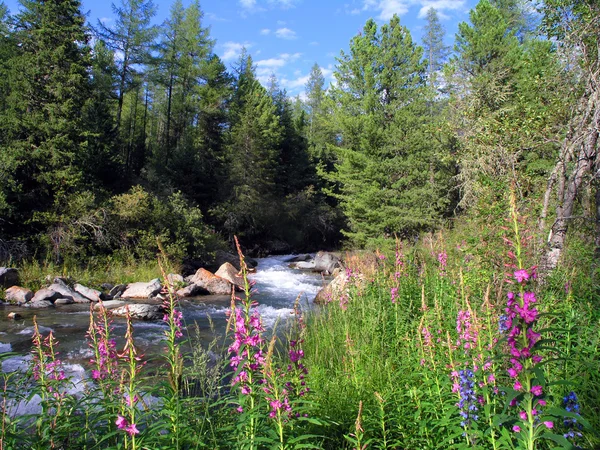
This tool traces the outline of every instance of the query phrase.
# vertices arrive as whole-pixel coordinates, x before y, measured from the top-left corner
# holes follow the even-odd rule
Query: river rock
[[[144,320],[162,320],[164,314],[164,310],[161,305],[141,304],[130,304],[114,309],[111,311],[114,316],[119,316],[126,317],[128,309],[131,317],[135,319]]]
[[[235,267],[229,263],[224,263],[215,274],[215,275],[225,279],[235,286],[241,288],[245,285],[243,277],[239,275],[239,271]]]
[[[12,286],[18,285],[19,281],[19,277],[17,269],[12,268],[0,267],[0,286],[5,287],[3,288],[8,288]]]
[[[74,303],[74,300],[70,298],[59,298],[54,301],[54,305],[57,306],[65,305],[69,305]]]
[[[73,302],[78,303],[90,303],[91,300],[77,292],[67,285],[65,282],[58,278],[56,278],[54,283],[47,288],[60,294],[60,298],[65,298],[73,300]]]
[[[34,294],[31,290],[21,287],[17,286],[13,286],[5,290],[5,298],[7,302],[20,304],[25,303],[29,301],[33,298]]]
[[[30,302],[50,301],[51,302],[61,297],[60,293],[48,288],[43,288],[38,290],[33,297]]]
[[[99,310],[103,305],[105,309],[112,309],[120,307],[125,305],[126,303],[125,301],[119,300],[106,300],[108,301],[103,301],[98,303],[94,305],[94,310]]]
[[[168,282],[173,286],[177,287],[182,285],[185,283],[183,275],[170,273],[166,277]]]
[[[196,284],[203,288],[211,294],[216,295],[230,295],[232,284],[227,280],[215,275],[201,267],[191,279],[191,283]]]
[[[309,270],[315,270],[316,266],[314,260],[312,261],[302,261],[298,262],[294,265],[296,269]]]
[[[109,291],[113,289],[114,285],[110,283],[102,283],[100,287],[101,287],[101,289],[105,291]]]
[[[14,320],[19,320],[23,317],[21,315],[15,312],[10,312],[7,316],[9,319]]]
[[[127,289],[127,285],[123,284],[119,284],[110,289],[109,294],[113,299],[120,297],[125,290]]]
[[[335,255],[329,252],[319,251],[315,257],[314,261],[315,265],[314,270],[324,273],[329,274],[333,273],[334,269],[340,266],[340,259]]]
[[[326,286],[319,291],[315,297],[314,302],[318,304],[326,304],[330,302],[339,298],[344,292],[347,282],[347,278],[345,273],[341,273],[336,277]]]
[[[121,294],[121,298],[151,298],[157,295],[161,290],[163,288],[159,278],[151,280],[150,282],[140,282],[132,283],[128,285],[126,290]]]
[[[73,287],[74,290],[83,296],[94,302],[97,302],[101,300],[102,293],[98,290],[87,287],[77,283]]]
[[[179,297],[188,297],[200,295],[205,295],[210,294],[205,288],[197,284],[193,283],[185,287],[178,290],[175,294]]]
[[[30,302],[26,303],[22,306],[32,308],[47,308],[52,306],[54,304],[50,301],[46,300],[35,300],[34,302],[33,298]]]
[[[290,258],[286,260],[286,262],[291,263],[304,262],[309,261],[313,259],[311,255],[309,254],[305,254],[303,255],[298,255]]]

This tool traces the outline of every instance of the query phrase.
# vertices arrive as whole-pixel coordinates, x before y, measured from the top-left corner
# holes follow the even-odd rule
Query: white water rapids
[[[2,360],[2,370],[6,373],[27,368],[33,330],[33,316],[36,315],[40,330],[45,335],[52,330],[59,343],[58,350],[60,359],[67,362],[75,372],[84,376],[89,366],[87,362],[92,353],[87,344],[86,335],[89,325],[89,309],[84,305],[71,305],[34,310],[7,305],[0,308],[0,353],[15,352],[20,355]],[[324,281],[320,275],[288,268],[288,261],[293,255],[284,255],[259,259],[256,273],[250,275],[250,279],[255,282],[254,288],[256,292],[253,297],[259,304],[258,309],[266,326],[271,328],[277,320],[284,321],[292,314],[294,302],[299,295],[302,309],[308,308]],[[198,325],[200,342],[206,344],[217,336],[223,337],[231,298],[227,296],[204,296],[182,300],[179,306],[183,313],[184,321],[184,332],[194,338],[194,346],[198,342],[194,331]],[[164,349],[164,332],[167,326],[161,322],[143,322],[135,321],[134,326],[134,334],[136,345],[149,357],[157,357]],[[125,328],[124,319],[114,318],[113,336],[117,338],[117,345],[121,349]],[[17,311],[23,318],[16,321],[5,318],[10,311]],[[214,331],[210,327],[209,316],[214,326]]]

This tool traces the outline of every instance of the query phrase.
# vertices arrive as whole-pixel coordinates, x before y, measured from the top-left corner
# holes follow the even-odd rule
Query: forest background
[[[124,0],[116,9],[112,24],[87,25],[79,1],[41,2],[25,0],[15,16],[0,6],[0,257],[5,260],[27,257],[76,264],[108,259],[155,259],[157,235],[174,261],[203,260],[238,234],[251,255],[340,247],[383,247],[398,238],[416,241],[421,234],[445,228],[465,228],[465,236],[479,239],[505,216],[509,189],[516,191],[519,204],[535,221],[543,267],[554,268],[561,257],[569,227],[590,256],[600,242],[598,174],[598,13],[596,2],[555,0],[539,5],[513,0],[483,0],[470,12],[470,21],[460,23],[453,50],[444,44],[444,30],[434,8],[427,15],[421,46],[396,16],[381,26],[371,19],[338,57],[332,85],[327,86],[317,63],[311,72],[304,98],[290,99],[273,76],[265,88],[257,79],[252,58],[244,51],[230,72],[216,54],[199,2],[173,2],[169,18],[160,26],[151,25],[156,9],[151,1]]]

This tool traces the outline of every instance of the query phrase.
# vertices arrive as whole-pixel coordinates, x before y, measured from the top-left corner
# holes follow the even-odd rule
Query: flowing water
[[[31,346],[31,338],[33,331],[32,319],[35,314],[41,332],[45,334],[52,330],[59,343],[60,359],[68,362],[73,370],[78,373],[83,371],[83,367],[88,367],[87,361],[92,354],[84,337],[89,326],[89,306],[76,304],[35,310],[11,306],[0,306],[0,353],[15,352],[22,355],[3,360],[2,371],[12,371],[26,366]],[[290,269],[287,262],[292,255],[285,255],[258,259],[257,273],[250,275],[250,279],[255,281],[256,294],[254,298],[259,304],[258,309],[266,327],[272,327],[277,320],[286,320],[292,313],[295,300],[299,295],[303,309],[308,307],[323,283],[322,277],[316,274]],[[230,307],[230,296],[204,296],[181,300],[180,305],[184,318],[184,331],[191,335],[198,325],[200,342],[207,344],[216,336],[223,337],[227,321],[227,312]],[[134,321],[134,339],[140,350],[150,357],[160,355],[164,348],[163,340],[166,327],[163,322],[146,322]],[[125,328],[125,320],[121,318],[115,318],[113,336],[117,337],[118,348],[122,347]],[[10,311],[17,311],[23,318],[16,321],[5,318]]]

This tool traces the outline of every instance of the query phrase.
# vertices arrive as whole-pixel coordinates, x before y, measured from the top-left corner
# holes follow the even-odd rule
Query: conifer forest
[[[12,11],[0,0],[0,265],[19,271],[21,284],[33,290],[81,281],[105,294],[116,284],[158,278],[162,352],[149,358],[136,343],[138,322],[128,309],[122,319],[99,301],[89,309],[89,329],[78,338],[87,345],[85,376],[74,383],[56,337],[25,303],[10,304],[9,282],[0,274],[0,384],[0,450],[27,449],[600,449],[600,3],[596,0],[480,0],[449,37],[435,8],[428,9],[418,40],[395,14],[390,20],[368,19],[338,54],[330,83],[318,63],[313,65],[302,95],[290,96],[274,74],[265,84],[249,51],[244,49],[232,64],[219,57],[199,0],[172,0],[166,21],[157,25],[153,0],[115,0],[113,21],[90,23],[79,0],[20,0],[20,9]],[[289,263],[315,277],[324,289],[289,302],[286,318],[270,323],[253,287],[265,256],[319,252],[335,255],[336,270],[318,270],[303,259]],[[187,316],[194,306],[168,272],[191,274],[227,251],[237,256],[224,325],[211,334]],[[30,330],[27,348],[2,343],[8,333]],[[7,369],[18,352],[27,355],[22,369]],[[34,399],[40,409],[23,414]]]

